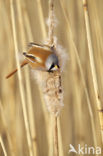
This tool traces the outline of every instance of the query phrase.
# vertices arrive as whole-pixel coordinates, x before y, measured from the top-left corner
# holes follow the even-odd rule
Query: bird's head
[[[59,65],[58,56],[57,58],[56,54],[52,53],[54,54],[50,54],[47,59],[45,63],[45,64],[47,71],[55,71],[59,69],[60,68]]]

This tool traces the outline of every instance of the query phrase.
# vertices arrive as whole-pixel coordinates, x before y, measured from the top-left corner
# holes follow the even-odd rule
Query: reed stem
[[[62,7],[65,18],[68,25],[68,31],[71,39],[72,45],[74,50],[78,65],[80,70],[82,81],[84,88],[85,93],[87,100],[88,108],[90,116],[91,123],[92,127],[93,137],[95,146],[95,148],[97,144],[96,135],[95,124],[93,116],[93,110],[92,109],[90,100],[86,84],[84,76],[84,74],[81,62],[79,55],[78,50],[75,43],[73,34],[70,22],[67,14],[65,10],[64,3],[63,2],[65,1],[61,0],[60,0],[61,6]]]
[[[58,127],[57,120],[58,122],[58,117],[54,117],[54,156],[59,156],[58,142]]]
[[[19,84],[21,99],[23,112],[24,122],[26,132],[28,145],[29,151],[29,155],[32,156],[33,156],[32,145],[31,137],[30,132],[28,120],[27,113],[25,98],[23,84],[21,72],[20,67],[18,55],[18,46],[17,39],[16,24],[15,18],[14,5],[13,7],[14,3],[13,2],[15,1],[11,0],[10,0],[10,4],[11,16],[12,27],[13,33],[14,44],[16,59],[16,61],[18,69],[18,74]]]
[[[5,156],[7,156],[7,152],[5,147],[1,134],[0,136],[0,142],[4,155]]]
[[[100,99],[98,85],[96,72],[95,63],[94,56],[94,52],[93,48],[91,35],[90,24],[89,16],[88,11],[87,0],[82,0],[83,4],[84,14],[85,21],[86,31],[87,39],[89,54],[90,64],[92,76],[94,90],[96,101],[97,106],[99,113],[99,117],[101,129],[102,141],[103,144],[103,109]]]
[[[1,101],[0,102],[0,112],[4,126],[6,130],[7,139],[9,144],[10,152],[11,156],[14,156],[14,149],[11,137],[7,128],[7,119],[4,109],[3,109]]]
[[[33,154],[36,155],[37,155],[37,142],[35,141],[36,137],[36,134],[35,121],[33,109],[32,95],[31,92],[30,78],[28,66],[25,71],[25,74],[26,88],[27,104],[28,116],[29,120],[30,130],[32,140]],[[29,19],[28,18],[26,10],[24,13],[24,18],[27,18],[28,21],[27,22],[23,21],[23,13],[22,4],[25,8],[25,4],[24,1],[20,2],[22,1],[18,0],[17,3],[18,19],[21,21],[19,21],[21,36],[21,42],[24,49],[25,52],[27,50],[24,48],[24,46],[25,48],[26,38],[29,38],[29,36],[26,37],[26,34],[24,25],[26,25],[26,27],[28,27],[28,23]],[[30,38],[31,41],[33,41],[33,38]]]
[[[50,0],[49,3],[49,33],[48,31],[49,39],[49,45],[53,46],[54,42],[54,35],[53,37],[54,33],[54,0]]]
[[[48,31],[49,39],[49,43],[47,43],[51,46],[55,45],[54,44],[54,0],[50,0],[49,3],[49,33]],[[54,156],[59,156],[58,143],[58,131],[57,120],[57,116],[54,115],[54,139],[53,137],[54,141]]]
[[[45,24],[45,20],[43,14],[43,10],[41,0],[37,0],[38,6],[38,10],[40,21],[41,27],[43,38],[44,40],[47,36],[47,32],[45,26],[46,28]]]

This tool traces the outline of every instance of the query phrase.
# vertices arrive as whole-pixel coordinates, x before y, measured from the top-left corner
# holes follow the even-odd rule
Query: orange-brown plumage
[[[35,61],[31,58],[30,57],[31,61],[28,61],[28,63],[28,65],[29,63],[32,68],[37,69],[42,68],[43,69],[44,68],[45,70],[45,64],[46,60],[51,53],[52,55],[53,51],[52,50],[48,48],[38,47],[34,47],[30,48],[27,54],[32,54],[36,57],[35,62],[31,62],[33,61]],[[28,58],[26,59],[28,60]]]
[[[22,61],[20,66],[21,68],[27,64],[28,64],[34,69],[46,70],[47,72],[46,66],[45,68],[46,64],[46,61],[48,57],[52,54],[54,54],[53,48],[51,48],[47,46],[38,45],[34,43],[33,42],[33,46],[32,44],[30,48],[29,48],[27,53],[23,53],[25,57],[25,60],[23,62]],[[11,72],[11,73],[6,76],[6,78],[9,78],[10,77],[18,71],[18,69],[15,69],[15,70]]]

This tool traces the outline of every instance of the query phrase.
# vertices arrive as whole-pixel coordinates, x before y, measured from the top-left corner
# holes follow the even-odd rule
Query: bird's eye
[[[54,68],[57,69],[58,69],[58,65],[55,65]]]

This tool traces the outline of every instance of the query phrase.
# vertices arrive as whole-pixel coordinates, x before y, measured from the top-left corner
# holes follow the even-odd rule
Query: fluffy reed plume
[[[60,70],[58,71],[54,71],[50,73],[39,71],[35,71],[35,76],[39,85],[41,86],[41,90],[42,90],[45,101],[47,108],[52,116],[54,120],[54,121],[53,125],[54,124],[53,128],[54,132],[54,155],[57,156],[59,155],[58,146],[58,135],[57,122],[57,118],[60,112],[62,107],[63,107],[63,94],[61,78],[61,72]]]
[[[58,144],[58,126],[57,121],[61,110],[64,105],[63,102],[63,95],[62,80],[61,75],[64,65],[65,59],[66,56],[62,47],[58,45],[57,45],[55,49],[55,53],[56,53],[59,59],[60,65],[60,70],[51,72],[50,73],[41,71],[36,71],[34,72],[36,80],[40,87],[42,92],[42,96],[44,97],[45,103],[50,114],[52,115],[51,122],[53,130],[54,139],[54,155],[57,156],[59,155]],[[61,53],[62,51],[62,55]],[[59,128],[60,130],[60,127]]]
[[[39,71],[38,73],[36,70],[35,75],[35,76],[37,80],[38,84],[40,84],[42,91],[44,96],[45,102],[47,106],[48,111],[54,115],[57,116],[59,115],[60,111],[63,106],[63,96],[61,77],[61,72],[59,71],[54,71],[53,73],[41,72]]]
[[[13,0],[10,0],[11,15],[12,26],[13,32],[14,45],[16,58],[17,66],[19,70],[18,69],[18,74],[19,82],[20,92],[22,104],[23,111],[24,121],[26,132],[28,144],[29,152],[30,156],[33,156],[32,145],[31,137],[30,132],[28,120],[26,107],[25,103],[26,105],[25,101],[24,90],[22,80],[22,76],[21,74],[19,61],[18,56],[18,47],[17,38],[16,25],[15,20],[14,5]]]
[[[91,36],[90,23],[88,11],[87,0],[83,0],[84,13],[85,21],[86,28],[87,40],[89,53],[90,63],[91,70],[93,83],[95,96],[97,106],[99,113],[100,124],[101,128],[102,142],[103,144],[103,107],[101,103],[100,98],[98,86],[96,71],[95,64],[94,56],[93,52],[94,54],[93,48]]]
[[[47,45],[51,47],[53,47],[54,52],[55,52],[58,57],[60,64],[60,69],[57,71],[49,72],[51,73],[40,71],[35,71],[35,76],[39,85],[40,85],[41,90],[42,90],[46,105],[48,110],[52,116],[53,118],[53,134],[54,150],[54,154],[52,155],[59,156],[58,143],[58,133],[57,118],[60,112],[62,107],[63,107],[63,92],[62,88],[61,71],[63,63],[61,55],[59,52],[58,46],[56,46],[56,44],[54,42],[54,32],[53,34],[54,28],[54,0],[50,0],[49,3],[49,28],[48,35],[49,37]],[[55,44],[55,46],[53,45]]]
[[[38,84],[42,87],[41,88],[44,98],[47,108],[51,115],[52,115],[51,121],[51,124],[54,124],[50,126],[54,126],[52,127],[53,137],[54,135],[53,140],[54,144],[53,148],[54,150],[54,154],[52,155],[57,156],[59,156],[58,141],[58,133],[57,118],[60,112],[62,107],[63,107],[63,96],[61,77],[61,71],[59,70],[60,71],[55,71],[52,73],[43,72],[41,71],[42,72],[35,71],[35,76],[37,79]]]

